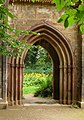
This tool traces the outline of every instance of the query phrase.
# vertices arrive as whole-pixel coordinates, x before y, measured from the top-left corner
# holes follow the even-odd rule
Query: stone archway
[[[53,74],[53,80],[52,84],[53,88],[52,92],[53,94],[52,95],[53,99],[59,100],[59,67],[60,63],[58,55],[56,51],[51,44],[47,41],[45,40],[47,39],[40,39],[39,41],[35,42],[34,46],[35,45],[39,45],[46,49],[47,51],[50,55],[52,60]]]
[[[36,25],[31,28],[32,31],[35,31],[40,33],[40,35],[24,35],[19,38],[27,40],[27,44],[35,45],[33,44],[35,44],[43,46],[49,53],[53,61],[53,77],[54,81],[53,84],[54,94],[53,96],[54,98],[59,100],[59,103],[66,104],[70,104],[76,102],[76,86],[75,69],[74,58],[73,54],[72,49],[69,42],[62,34],[62,33],[57,30],[57,29],[50,25],[44,22],[43,22]],[[23,77],[24,59],[26,55],[28,50],[26,49],[25,49],[22,54],[21,58],[17,57],[18,58],[11,57],[9,60],[9,65],[8,70],[10,75],[8,77],[8,103],[12,105],[17,104],[21,104],[22,90]]]

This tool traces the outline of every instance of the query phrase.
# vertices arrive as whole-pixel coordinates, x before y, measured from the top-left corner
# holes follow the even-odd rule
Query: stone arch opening
[[[52,94],[53,92],[52,97],[54,99],[59,100],[59,67],[60,63],[58,55],[56,51],[50,43],[44,39],[41,39],[34,44],[35,45],[39,45],[46,49],[48,53],[49,53],[52,60],[52,64],[53,70],[52,72],[53,76],[52,89],[53,87]]]
[[[36,46],[39,45],[45,49],[48,53],[51,59],[52,67],[52,98],[57,100],[56,101],[60,100],[59,99],[59,66],[60,62],[59,64],[59,58],[55,50],[50,43],[43,39],[41,39],[34,44],[32,45]],[[25,56],[26,58],[26,55]]]
[[[44,22],[42,22],[32,27],[30,30],[35,31],[40,33],[40,35],[34,35],[32,34],[28,35],[24,35],[19,38],[19,39],[23,39],[27,40],[27,44],[35,45],[39,45],[38,44],[44,47],[49,53],[50,54],[53,61],[53,74],[54,78],[53,87],[53,98],[58,99],[59,101],[59,103],[68,104],[70,104],[76,101],[76,94],[75,71],[74,57],[73,54],[72,49],[69,42],[62,34],[62,33],[57,30],[57,29],[50,25]],[[24,60],[28,50],[25,49],[22,54],[21,58],[17,57],[18,58],[11,57],[9,63],[9,68],[10,74],[8,77],[8,100],[9,104],[13,105],[16,104],[21,104],[22,91],[23,75]]]

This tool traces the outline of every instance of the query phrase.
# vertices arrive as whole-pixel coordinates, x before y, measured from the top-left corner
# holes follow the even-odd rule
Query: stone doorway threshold
[[[36,105],[40,105],[38,104],[43,105],[45,104],[45,105],[58,104],[58,101],[51,98],[46,98],[34,97],[34,95],[32,94],[28,94],[24,95],[22,100],[23,106]]]

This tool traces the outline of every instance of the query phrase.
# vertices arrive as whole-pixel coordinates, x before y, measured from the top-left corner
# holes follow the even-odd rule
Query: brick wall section
[[[84,58],[81,58],[82,54],[81,55],[82,51],[81,36],[76,25],[73,26],[65,30],[63,26],[63,24],[61,24],[57,23],[57,19],[58,19],[61,13],[59,13],[57,12],[55,7],[54,5],[50,5],[36,4],[28,3],[30,4],[26,3],[28,4],[24,3],[24,4],[19,3],[21,4],[16,3],[16,4],[12,6],[10,4],[9,8],[17,17],[13,22],[11,21],[14,25],[15,28],[24,29],[28,29],[32,26],[36,24],[42,22],[40,21],[45,21],[47,22],[58,29],[58,30],[62,32],[69,41],[72,47],[72,48],[75,58],[77,69],[77,74],[76,79],[78,83],[77,87],[78,91],[78,99],[80,98],[79,95],[80,91],[81,92],[80,88],[81,80],[81,65],[82,61],[84,62],[82,59]]]

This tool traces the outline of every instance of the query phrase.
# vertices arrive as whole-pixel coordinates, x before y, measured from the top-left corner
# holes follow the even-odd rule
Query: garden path
[[[48,98],[42,98],[34,97],[33,94],[27,94],[29,95],[24,95],[23,104],[22,106],[11,106],[7,108],[9,109],[0,110],[0,120],[84,120],[84,109],[76,108],[78,107],[74,108],[73,106],[67,106],[58,104],[55,100]],[[52,103],[54,104],[51,104]]]
[[[22,106],[18,106],[8,107],[8,109],[0,110],[0,120],[84,120],[84,109],[82,109],[78,108],[78,109],[68,106],[58,105],[60,106],[56,105],[52,105],[50,104],[44,105],[38,104],[40,105],[31,105],[26,107]]]
[[[28,104],[57,104],[59,103],[55,100],[51,98],[46,98],[38,97],[34,97],[34,94],[25,94],[23,97],[23,104],[24,106]]]
[[[33,94],[27,94],[29,95],[24,95],[23,103],[25,103],[21,106],[11,106],[7,108],[9,109],[0,110],[0,120],[84,120],[84,109],[82,109],[75,107],[75,108],[72,106],[61,105],[56,102],[55,100],[48,98],[42,98],[34,97]]]

